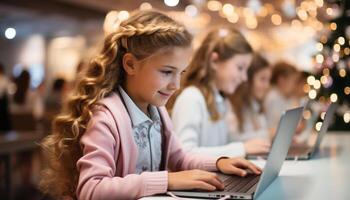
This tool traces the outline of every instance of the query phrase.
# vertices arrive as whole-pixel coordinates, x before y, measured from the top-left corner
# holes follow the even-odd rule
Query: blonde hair
[[[76,162],[82,155],[82,151],[79,142],[82,135],[86,130],[88,122],[93,114],[92,110],[99,100],[109,95],[116,89],[118,85],[124,82],[126,77],[122,65],[123,56],[127,53],[131,53],[138,59],[144,59],[164,48],[179,47],[185,47],[190,46],[192,37],[183,26],[164,14],[154,11],[140,11],[131,16],[129,19],[121,23],[117,30],[106,37],[104,43],[101,53],[92,60],[82,76],[78,81],[75,89],[66,104],[61,114],[54,120],[52,134],[46,137],[42,143],[48,162],[48,167],[43,171],[39,186],[43,192],[55,198],[70,197],[74,199],[79,176],[76,166]]]
[[[243,54],[252,53],[252,48],[246,40],[241,33],[232,27],[221,27],[219,28],[215,28],[210,31],[204,39],[197,51],[196,51],[190,64],[189,63],[188,71],[185,76],[183,82],[183,88],[193,85],[199,88],[204,96],[206,103],[208,109],[212,120],[215,121],[219,120],[221,116],[220,115],[217,109],[212,86],[213,82],[215,78],[215,72],[211,64],[211,56],[214,52],[218,54],[218,62],[223,62],[229,59],[238,54]],[[170,108],[174,105],[168,105],[168,108]],[[173,103],[175,98],[170,102]],[[176,93],[179,94],[180,92]]]

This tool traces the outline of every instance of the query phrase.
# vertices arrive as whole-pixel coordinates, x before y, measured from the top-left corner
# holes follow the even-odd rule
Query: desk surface
[[[320,151],[310,160],[306,161],[285,161],[279,175],[271,185],[262,193],[258,199],[261,200],[281,199],[286,200],[296,199],[301,200],[312,200],[316,199],[320,200],[325,199],[334,199],[341,200],[350,199],[350,133],[339,132],[335,133],[329,132],[325,137],[322,143]],[[150,197],[142,198],[143,200],[168,199],[174,199],[170,197],[160,196],[162,197]],[[253,162],[260,166],[264,166],[265,162],[266,161],[261,160]]]

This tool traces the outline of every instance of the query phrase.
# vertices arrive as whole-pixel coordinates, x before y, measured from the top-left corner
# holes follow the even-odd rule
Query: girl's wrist
[[[229,157],[223,156],[221,157],[219,157],[216,162],[216,167],[218,171],[221,171],[218,164],[219,164],[219,161],[223,159],[229,159]]]

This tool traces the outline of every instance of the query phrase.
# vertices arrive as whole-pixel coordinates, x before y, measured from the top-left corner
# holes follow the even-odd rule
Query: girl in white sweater
[[[184,88],[175,101],[172,111],[172,118],[175,132],[182,143],[185,150],[192,152],[217,156],[243,156],[250,151],[245,143],[239,142],[233,142],[229,132],[229,127],[226,119],[231,110],[230,104],[226,96],[232,94],[240,83],[247,80],[247,70],[252,59],[252,48],[246,40],[238,31],[231,27],[223,27],[211,30],[206,37],[194,55],[184,79]]]

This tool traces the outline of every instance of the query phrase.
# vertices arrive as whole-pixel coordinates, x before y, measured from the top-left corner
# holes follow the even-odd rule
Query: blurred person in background
[[[276,129],[281,116],[283,112],[287,110],[295,107],[293,99],[294,97],[295,87],[299,77],[299,73],[296,67],[289,63],[282,61],[275,63],[272,69],[272,76],[271,80],[272,86],[266,97],[264,104],[265,104],[267,120],[269,131],[272,137],[274,137],[274,133]]]
[[[272,75],[272,71],[267,60],[260,55],[255,53],[251,64],[247,73],[248,81],[241,84],[230,98],[230,101],[233,108],[232,116],[228,119],[232,135],[234,141],[250,141],[256,144],[270,144],[265,109],[263,103],[270,86],[270,80]],[[256,153],[265,153],[269,151],[269,145],[256,145]]]

